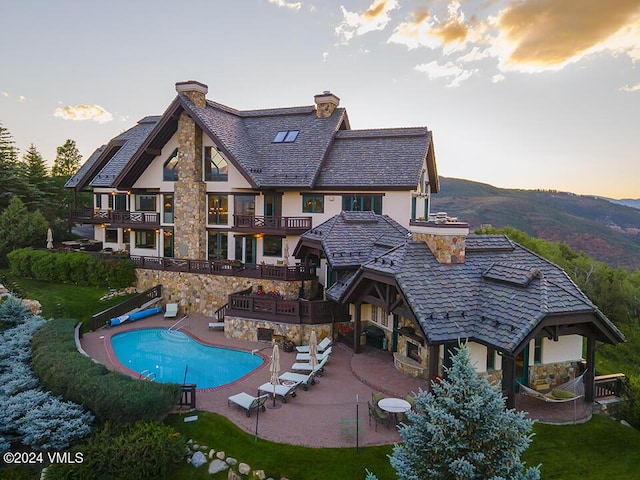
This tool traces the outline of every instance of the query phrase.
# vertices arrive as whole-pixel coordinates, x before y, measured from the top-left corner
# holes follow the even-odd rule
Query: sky
[[[616,198],[640,198],[640,0],[311,0],[172,1],[156,0],[55,0],[0,0],[0,124],[10,131],[22,155],[32,143],[51,165],[58,147],[68,138],[75,140],[84,160],[97,148],[145,116],[161,114],[175,96],[175,82],[195,79],[209,86],[208,98],[241,110],[313,104],[313,95],[328,90],[339,96],[354,129],[426,126],[432,131],[439,175],[483,182],[504,188],[549,189]]]

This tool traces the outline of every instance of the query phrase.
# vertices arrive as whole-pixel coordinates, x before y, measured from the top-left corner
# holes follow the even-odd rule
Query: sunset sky
[[[174,82],[195,79],[209,86],[208,98],[239,109],[249,109],[313,104],[313,95],[328,89],[339,96],[354,129],[427,125],[433,132],[439,174],[511,188],[544,188],[621,198],[640,198],[640,0],[428,0],[318,0],[308,1],[266,0],[220,1],[111,0],[102,2],[82,0],[0,0],[0,123],[11,132],[22,155],[32,142],[51,164],[57,147],[68,138],[75,139],[85,160],[98,147],[146,115],[161,114],[175,96]]]

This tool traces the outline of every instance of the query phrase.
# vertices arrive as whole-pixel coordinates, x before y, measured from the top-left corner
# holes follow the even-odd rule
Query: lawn
[[[108,292],[108,288],[100,288],[54,283],[22,278],[15,278],[11,276],[9,270],[3,269],[0,273],[0,283],[6,282],[6,287],[10,289],[16,288],[19,295],[32,299],[36,299],[42,304],[42,318],[72,318],[86,323],[92,315],[115,305],[130,297],[131,295],[118,297],[105,301],[99,299]]]
[[[352,480],[364,479],[365,467],[377,474],[380,480],[392,480],[397,478],[390,466],[387,455],[391,453],[392,446],[363,448],[357,452],[353,449],[310,448],[273,443],[260,439],[256,442],[254,436],[239,429],[221,415],[205,412],[196,412],[199,418],[196,422],[183,423],[183,415],[172,415],[166,421],[187,437],[217,450],[224,449],[226,454],[248,464],[254,468],[263,469],[267,475],[276,478],[283,476],[298,480]],[[554,426],[538,424],[534,426],[534,441],[523,458],[529,466],[541,464],[542,478],[546,480],[601,480],[606,477],[618,480],[637,479],[640,468],[640,432],[600,415],[596,415],[586,424],[563,426]],[[208,476],[204,466],[197,470],[187,464],[181,466],[175,478],[180,479],[226,479],[226,474],[222,473],[215,477]]]

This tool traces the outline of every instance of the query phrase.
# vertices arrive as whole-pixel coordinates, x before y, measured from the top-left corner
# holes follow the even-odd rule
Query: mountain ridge
[[[431,212],[444,211],[462,221],[468,222],[471,229],[476,229],[485,223],[497,228],[509,226],[522,230],[530,235],[551,241],[564,242],[574,249],[613,266],[621,266],[634,270],[640,267],[640,210],[599,197],[547,190],[504,189],[487,184],[463,179],[440,177],[440,192],[432,196]]]

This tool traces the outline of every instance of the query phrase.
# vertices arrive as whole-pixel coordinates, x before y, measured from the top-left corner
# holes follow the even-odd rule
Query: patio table
[[[398,415],[399,413],[403,414],[410,410],[411,406],[409,402],[405,400],[400,398],[389,397],[381,399],[378,403],[378,406],[380,409],[392,414],[394,417],[397,424],[398,421]]]

